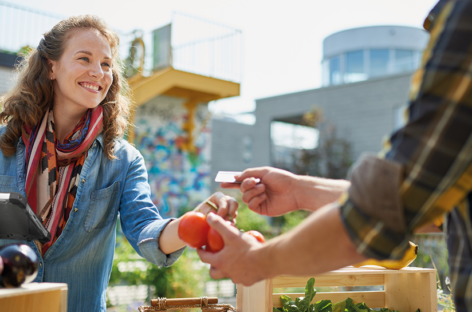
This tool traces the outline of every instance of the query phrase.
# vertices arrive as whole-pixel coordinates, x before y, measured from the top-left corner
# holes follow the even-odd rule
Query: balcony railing
[[[15,53],[19,52],[23,47],[28,46],[36,47],[38,44],[43,34],[50,29],[64,17],[50,13],[33,9],[2,1],[0,1],[0,50]]]
[[[241,82],[242,54],[242,32],[236,29],[180,13],[174,13],[171,23],[147,33],[123,35],[122,40],[127,43],[121,47],[121,53],[124,59],[128,59],[127,65],[134,67],[135,72],[140,65],[136,58],[142,53],[146,54],[143,71],[144,75],[149,75],[153,72],[169,66],[184,71],[235,82]],[[141,36],[145,51],[135,38]],[[133,50],[133,61],[129,62]],[[131,49],[132,42],[137,45]],[[129,68],[132,74],[134,68]]]

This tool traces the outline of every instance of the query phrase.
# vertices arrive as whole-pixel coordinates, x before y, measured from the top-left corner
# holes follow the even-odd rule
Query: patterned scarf
[[[22,137],[26,145],[26,194],[28,202],[33,211],[40,217],[45,227],[51,234],[51,241],[39,247],[43,256],[48,249],[57,239],[64,229],[74,202],[79,182],[80,173],[88,151],[91,145],[103,129],[103,108],[99,106],[94,109],[89,109],[70,134],[65,137],[63,145],[57,140],[54,128],[54,118],[52,109],[47,112],[40,123],[32,129],[26,126],[23,129]]]

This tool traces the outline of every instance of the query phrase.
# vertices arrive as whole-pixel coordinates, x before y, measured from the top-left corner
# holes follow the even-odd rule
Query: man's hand
[[[270,216],[278,216],[293,211],[302,209],[315,211],[324,206],[337,200],[341,194],[349,188],[351,182],[344,180],[336,180],[305,176],[296,175],[284,170],[268,167],[246,169],[240,176],[236,176],[236,181],[242,181],[242,184],[230,183],[221,183],[221,187],[226,188],[239,188],[243,194],[242,199],[248,206],[252,210],[260,214]],[[260,179],[260,183],[256,183],[256,178]]]
[[[215,279],[218,279],[227,277],[232,279],[234,283],[240,283],[246,286],[249,286],[259,281],[268,277],[264,275],[262,268],[258,264],[255,254],[260,250],[263,245],[250,235],[239,231],[238,229],[226,223],[224,219],[214,214],[209,214],[207,217],[208,224],[217,231],[222,236],[225,245],[223,249],[216,253],[209,252],[199,249],[197,251],[202,261],[211,265],[210,272],[210,276]]]
[[[242,184],[228,183],[220,183],[221,187],[226,188],[239,188],[243,194],[242,199],[248,206],[252,210],[262,215],[273,216],[278,216],[298,209],[297,200],[294,193],[298,183],[297,176],[287,171],[282,170],[269,167],[246,169],[241,175],[236,177],[236,181],[242,181]],[[260,183],[256,183],[256,178],[260,179]]]

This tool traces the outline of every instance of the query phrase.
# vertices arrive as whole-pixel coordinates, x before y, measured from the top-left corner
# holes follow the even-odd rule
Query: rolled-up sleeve
[[[185,247],[170,254],[164,254],[158,247],[159,238],[163,230],[172,219],[162,219],[156,207],[153,203],[150,196],[150,187],[148,181],[148,176],[143,157],[137,152],[137,158],[131,162],[128,170],[120,205],[120,218],[123,232],[130,243],[139,255],[143,257],[148,261],[160,267],[172,265],[184,251]]]
[[[431,18],[430,41],[423,55],[421,67],[413,75],[410,93],[410,102],[406,112],[407,122],[405,126],[394,133],[385,142],[385,149],[377,156],[368,155],[361,158],[353,167],[350,174],[351,187],[341,203],[341,218],[350,237],[359,252],[370,258],[383,259],[400,259],[408,247],[408,240],[415,229],[432,222],[453,209],[472,189],[472,39],[472,1],[451,1],[438,6],[435,16]]]
[[[146,260],[159,266],[163,266],[167,267],[172,265],[178,259],[185,249],[185,247],[174,252],[170,254],[164,254],[159,248],[158,242],[162,231],[165,227],[171,220],[170,218],[166,220],[162,220],[166,222],[153,223],[148,226],[142,231],[138,241],[138,246],[141,253]]]

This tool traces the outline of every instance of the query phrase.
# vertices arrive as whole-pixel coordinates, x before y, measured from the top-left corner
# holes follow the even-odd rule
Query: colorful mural
[[[207,125],[208,114],[207,105],[202,104],[197,107],[194,134],[195,151],[191,153],[185,150],[185,145],[187,133],[181,129],[188,117],[188,111],[184,108],[182,99],[165,96],[159,96],[137,108],[135,122],[136,127],[134,144],[141,152],[145,160],[149,176],[153,202],[159,208],[161,215],[168,217],[179,215],[185,209],[192,209],[210,195],[210,156],[211,130]]]

